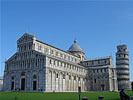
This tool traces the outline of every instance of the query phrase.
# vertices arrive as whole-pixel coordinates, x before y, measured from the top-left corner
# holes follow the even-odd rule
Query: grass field
[[[78,93],[58,93],[60,92],[54,93],[50,93],[34,92],[30,93],[32,92],[0,92],[0,100],[74,100],[78,100]],[[81,98],[84,97],[88,97],[88,100],[98,100],[98,96],[104,96],[104,100],[120,100],[119,97],[120,99],[119,94],[119,92],[84,92],[81,94]],[[125,93],[129,95],[129,96],[133,96],[133,91],[129,91]],[[16,96],[16,99],[15,98]]]

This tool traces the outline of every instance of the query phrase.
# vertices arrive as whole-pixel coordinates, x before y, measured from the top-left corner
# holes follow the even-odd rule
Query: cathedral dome
[[[77,40],[74,40],[74,44],[72,44],[68,51],[71,52],[77,51],[82,52],[83,52],[83,51],[80,46],[77,42]]]

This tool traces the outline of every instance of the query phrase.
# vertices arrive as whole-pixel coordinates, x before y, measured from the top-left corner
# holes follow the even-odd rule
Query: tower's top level
[[[118,52],[126,52],[127,50],[127,45],[118,45],[117,48]]]

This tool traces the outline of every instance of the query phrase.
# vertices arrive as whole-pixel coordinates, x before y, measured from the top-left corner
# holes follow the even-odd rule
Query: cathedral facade
[[[5,62],[4,78],[3,83],[3,90],[6,91],[42,91],[51,92],[55,91],[62,92],[73,91],[77,91],[79,86],[80,86],[82,91],[117,91],[118,89],[118,85],[117,74],[118,74],[115,67],[113,66],[113,62],[112,57],[106,57],[95,59],[91,59],[87,60],[85,57],[85,53],[79,45],[76,40],[74,42],[69,49],[70,50],[65,51],[53,46],[36,39],[36,37],[27,33],[24,34],[24,35],[20,37],[17,41],[17,52]]]

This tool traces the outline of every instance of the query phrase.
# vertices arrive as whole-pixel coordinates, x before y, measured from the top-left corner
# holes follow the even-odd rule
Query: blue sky
[[[73,42],[74,39],[76,38],[84,51],[85,51],[87,58],[96,58],[108,56],[113,56],[114,62],[115,67],[115,60],[116,46],[120,44],[124,44],[128,45],[128,50],[130,54],[130,76],[132,81],[133,79],[133,23],[133,1],[129,1],[125,0],[121,1],[108,0],[108,1],[103,0],[103,1],[98,0],[92,1],[82,1],[78,0],[78,1],[73,0],[73,1],[68,0],[68,1],[63,0],[63,1],[50,0],[50,1],[46,0],[42,1],[43,0],[28,0],[30,1],[22,0],[3,0],[1,3],[1,19],[0,50],[1,55],[0,56],[0,76],[4,75],[3,74],[4,66],[4,61],[14,54],[16,52],[17,48],[16,42],[18,38],[22,36],[27,29],[29,33],[33,34],[40,40],[62,49],[67,50]]]

